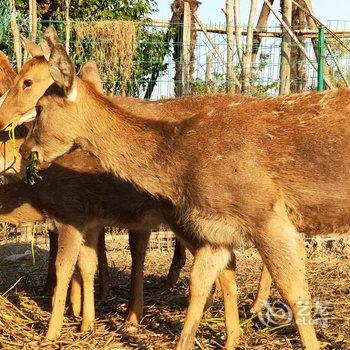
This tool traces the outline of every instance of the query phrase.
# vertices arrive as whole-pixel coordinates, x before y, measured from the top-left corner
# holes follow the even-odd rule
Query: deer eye
[[[32,86],[33,82],[33,81],[29,79],[25,79],[27,80],[24,80],[23,85],[23,89],[25,89],[31,86]]]

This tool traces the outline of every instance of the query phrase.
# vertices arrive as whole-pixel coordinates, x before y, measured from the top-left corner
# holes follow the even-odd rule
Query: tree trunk
[[[65,0],[65,19],[66,23],[65,32],[65,45],[66,51],[69,55],[70,41],[70,37],[71,27],[69,10],[70,6],[70,0]]]
[[[242,36],[242,31],[240,13],[240,0],[234,0],[234,18],[235,36],[237,51],[238,58],[242,73],[244,68],[243,63],[243,57]]]
[[[31,40],[34,42],[36,42],[37,34],[37,1],[35,0],[29,0],[32,4],[31,22]]]
[[[234,37],[233,28],[234,24],[233,19],[233,0],[226,0],[226,9],[225,13],[226,17],[227,44],[227,60],[226,64],[227,74],[227,78],[226,76],[227,82],[226,90],[228,93],[232,93],[235,91],[234,76],[233,56],[234,54],[233,50],[234,44]]]
[[[269,15],[271,11],[269,7],[268,7],[266,3],[263,3],[261,11],[257,22],[256,29],[258,31],[262,29],[266,28],[267,23]],[[259,50],[262,38],[256,33],[253,38],[253,45],[252,62],[253,65],[256,62],[257,54]],[[274,0],[273,0],[268,1],[272,4],[273,4]]]
[[[305,67],[305,55],[297,46],[293,45],[291,49],[291,86],[290,88],[292,93],[297,93],[305,91],[306,84],[307,80],[307,71]],[[298,8],[297,6],[293,5],[292,18],[293,28],[300,30],[307,28],[305,13]],[[304,47],[305,38],[301,35],[296,36]]]
[[[21,45],[20,38],[19,30],[17,22],[17,16],[15,4],[14,0],[12,0],[11,3],[11,29],[13,36],[14,53],[16,58],[16,64],[18,72],[21,69],[22,65],[22,49]]]
[[[251,0],[251,4],[249,16],[247,32],[246,49],[244,60],[244,76],[243,89],[243,93],[247,94],[251,94],[251,89],[252,67],[252,56],[253,42],[254,26],[256,11],[257,4],[257,0]]]
[[[282,31],[282,42],[281,51],[280,74],[280,80],[279,91],[280,95],[289,94],[290,92],[290,74],[291,51],[291,38],[289,34],[283,26]],[[284,0],[281,2],[282,8],[282,18],[289,28],[291,28],[292,20],[292,0]]]

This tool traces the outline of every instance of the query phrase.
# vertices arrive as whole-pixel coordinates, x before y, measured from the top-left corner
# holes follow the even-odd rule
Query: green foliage
[[[219,93],[224,93],[226,90],[226,78],[223,74],[215,72],[212,73],[212,78],[207,81],[206,81],[202,79],[198,78],[194,81],[193,86],[194,90],[196,94]]]
[[[155,0],[70,0],[70,18],[77,20],[134,20],[136,21],[144,19],[157,9]],[[46,20],[64,20],[65,16],[65,0],[37,0],[38,10],[41,19]],[[17,9],[23,12],[28,10],[28,0],[15,0]]]
[[[261,54],[260,59],[256,67],[254,67],[251,82],[251,94],[254,96],[266,96],[270,90],[276,88],[279,82],[266,83],[259,78],[260,73],[264,71],[267,66],[269,62],[269,54]],[[207,81],[197,78],[193,83],[194,90],[196,94],[217,93],[224,93],[226,90],[227,81],[226,83],[226,75],[222,73],[212,72],[212,78]],[[237,73],[240,69],[239,65],[235,66],[235,70]]]
[[[164,45],[164,42],[166,33],[162,32],[150,26],[144,25],[140,27],[140,31],[139,38],[140,36],[139,44],[136,51],[136,58],[129,84],[128,85],[128,94],[134,96],[139,96],[140,87],[145,90],[151,78],[151,74],[156,71],[165,72],[168,66],[164,61],[164,57],[168,54],[170,49]]]
[[[263,72],[264,70],[268,65],[270,56],[267,54],[260,54],[260,59],[257,66],[254,69],[252,78],[251,83],[251,94],[254,96],[262,97],[267,96],[269,90],[275,89],[277,87],[278,83],[277,81],[269,83],[265,83],[262,79],[259,78],[259,73]]]
[[[124,20],[140,22],[140,29],[138,35],[138,45],[133,62],[133,66],[132,75],[127,85],[127,95],[139,96],[141,89],[145,89],[151,77],[152,73],[159,70],[160,74],[166,70],[167,66],[164,62],[164,58],[170,49],[164,43],[165,32],[160,29],[155,29],[148,25],[149,15],[157,10],[156,0],[70,0],[70,18],[75,21],[93,21]],[[65,0],[37,0],[38,8],[38,15],[40,19],[38,31],[39,39],[45,26],[50,24],[54,24],[62,39],[64,39],[65,23],[63,22],[65,17]],[[7,53],[11,59],[12,55],[12,37],[10,31],[9,20],[9,2],[3,1],[0,5],[0,13],[2,19],[0,29],[0,49]],[[28,34],[28,0],[15,0],[17,10],[19,17],[20,31],[26,35]],[[79,57],[79,60],[75,63],[79,66],[85,61],[93,58],[93,49],[89,40],[85,40],[83,44],[84,48],[84,55]],[[117,74],[114,81],[104,82],[109,92],[118,93],[120,90],[120,78]],[[75,34],[73,30],[71,37],[71,51],[74,57],[75,47]],[[2,13],[8,13],[6,18]]]

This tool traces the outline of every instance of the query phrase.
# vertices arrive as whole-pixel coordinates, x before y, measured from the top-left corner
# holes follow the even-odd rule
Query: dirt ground
[[[47,342],[44,338],[50,314],[50,301],[48,297],[43,296],[42,289],[45,279],[47,260],[47,250],[37,248],[35,266],[30,255],[15,262],[4,261],[3,257],[31,249],[30,244],[13,245],[4,243],[0,248],[0,348],[7,349],[174,349],[186,312],[188,285],[188,275],[191,264],[190,256],[175,288],[167,294],[163,292],[165,277],[172,258],[172,252],[164,252],[152,251],[148,253],[145,268],[145,302],[144,317],[136,333],[130,333],[123,328],[123,318],[126,309],[131,261],[128,249],[108,246],[108,256],[113,283],[111,297],[105,301],[97,301],[97,319],[94,331],[86,334],[79,333],[79,321],[66,317],[61,338],[56,342]],[[334,249],[308,250],[308,266],[310,287],[315,305],[315,316],[317,333],[323,349],[350,349],[350,255],[348,250],[338,247]],[[295,327],[277,316],[285,317],[289,313],[284,307],[277,292],[273,290],[270,304],[274,306],[274,312],[268,311],[259,316],[250,315],[249,308],[252,303],[257,286],[260,266],[259,256],[253,248],[238,252],[238,270],[239,302],[242,335],[238,349],[301,349]],[[221,349],[224,342],[223,306],[220,300],[215,302],[206,312],[196,336],[196,349]],[[267,320],[274,321],[267,324]]]

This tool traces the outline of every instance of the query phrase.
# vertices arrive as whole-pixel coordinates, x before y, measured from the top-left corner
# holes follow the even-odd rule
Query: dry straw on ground
[[[47,261],[47,252],[41,248],[37,250],[38,257],[36,265],[32,265],[31,256],[14,263],[4,262],[1,252],[9,253],[12,247],[0,246],[0,294],[0,348],[9,349],[160,349],[174,349],[185,315],[187,303],[188,277],[191,260],[190,258],[175,289],[165,294],[162,289],[172,256],[171,252],[149,252],[146,260],[145,273],[145,311],[141,326],[137,333],[129,332],[123,328],[123,318],[127,304],[130,267],[130,252],[113,245],[114,241],[108,243],[108,257],[113,283],[113,289],[110,297],[106,302],[97,301],[97,322],[93,332],[83,334],[79,333],[79,322],[66,316],[61,338],[56,342],[46,342],[44,337],[49,317],[50,299],[42,295],[41,290],[44,283]],[[321,302],[325,307],[322,318],[325,324],[315,324],[323,349],[350,350],[350,256],[346,246],[337,245],[331,248],[310,248],[308,262],[309,279],[313,300]],[[254,349],[263,350],[300,349],[300,343],[295,327],[291,325],[266,327],[258,318],[251,315],[249,309],[256,291],[261,259],[253,248],[238,253],[238,270],[239,306],[241,321],[242,336],[238,349],[243,350]],[[196,337],[196,349],[220,349],[224,342],[223,306],[220,299],[206,312]],[[280,298],[277,292],[273,289],[272,302],[279,302]]]
[[[82,41],[85,39],[89,41],[92,49],[93,55],[92,59],[96,61],[102,76],[102,81],[115,81],[118,75],[121,80],[121,92],[125,94],[126,90],[126,86],[132,72],[133,60],[138,43],[138,36],[139,26],[137,23],[128,21],[100,21],[98,22],[74,22],[74,28],[76,35],[76,54],[78,58],[84,55],[84,50]]]

